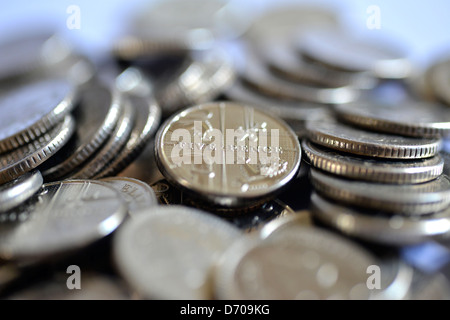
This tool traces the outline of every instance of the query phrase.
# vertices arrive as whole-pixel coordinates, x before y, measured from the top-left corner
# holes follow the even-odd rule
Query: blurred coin
[[[72,116],[67,115],[62,122],[56,125],[53,129],[34,140],[10,152],[0,155],[0,183],[5,183],[16,179],[22,175],[37,168],[50,159],[69,141],[75,130],[75,122]]]
[[[311,197],[313,209],[313,215],[322,222],[338,230],[344,234],[353,237],[363,239],[370,242],[379,243],[391,246],[401,246],[419,244],[433,238],[446,237],[450,232],[450,210],[446,210],[430,215],[425,216],[409,217],[397,215],[391,215],[381,212],[373,212],[369,210],[364,210],[341,205],[334,203],[315,193]]]
[[[124,198],[128,205],[128,211],[131,216],[133,216],[138,213],[145,209],[158,205],[157,199],[155,193],[152,188],[147,184],[139,180],[133,178],[119,177],[110,177],[101,179],[99,180],[110,185],[116,189]]]
[[[342,176],[347,178],[384,183],[395,184],[409,184],[426,182],[435,179],[443,173],[444,164],[444,160],[441,156],[437,155],[431,158],[423,159],[401,161],[397,160],[376,159],[367,157],[357,157],[347,153],[340,153],[330,149],[315,145],[305,139],[302,143],[302,148],[306,155],[312,166],[335,175]]]
[[[294,212],[284,215],[283,215],[278,218],[271,221],[263,225],[259,230],[259,236],[263,239],[270,237],[270,235],[276,232],[282,232],[286,228],[295,227],[299,225],[302,226],[308,226],[312,225],[311,216],[311,212],[305,210]]]
[[[0,153],[12,150],[30,142],[48,131],[59,122],[73,109],[77,99],[77,89],[63,79],[39,79],[39,80],[16,86],[11,90],[7,92],[3,92],[0,98],[0,109],[3,115],[0,119]]]
[[[54,181],[62,179],[72,173],[74,169],[82,164],[90,157],[99,150],[111,134],[116,126],[123,107],[123,99],[120,93],[106,86],[98,84],[84,88],[80,94],[80,102],[74,111],[74,116],[77,122],[76,131],[73,137],[65,147],[53,157],[51,161],[41,167],[41,171],[46,181]]]
[[[43,183],[43,178],[39,170],[34,170],[34,171],[25,173],[16,179],[6,184],[0,185],[0,212],[9,210],[19,205],[24,202],[36,193],[41,187]]]
[[[118,232],[114,239],[114,257],[118,270],[131,287],[146,299],[168,299],[207,300],[212,298],[210,284],[210,271],[214,262],[231,243],[241,235],[240,231],[231,224],[206,212],[181,206],[168,206],[146,209],[151,212],[137,215],[135,219],[128,220]]]
[[[8,212],[1,214],[2,221],[0,225],[0,257],[6,260],[15,259],[40,259],[59,254],[68,253],[74,250],[82,248],[104,237],[112,232],[120,225],[126,214],[126,204],[118,192],[107,184],[96,181],[69,180],[59,182],[44,184],[40,192],[23,205]]]
[[[431,300],[432,301],[446,300],[450,300],[450,285],[448,279],[444,275],[440,273],[432,274],[428,274],[418,271],[414,272],[413,286],[411,289],[411,295],[410,300],[421,301]]]
[[[401,258],[397,256],[380,257],[380,266],[379,264],[380,277],[379,288],[371,289],[373,300],[408,300],[410,296],[410,292],[412,285],[414,273],[413,268],[401,260]]]
[[[447,136],[450,134],[450,108],[439,104],[435,104],[417,101],[406,101],[405,103],[395,104],[382,104],[367,102],[360,102],[344,105],[335,106],[335,110],[339,118],[354,125],[376,131],[408,136],[427,138]]]
[[[220,300],[353,300],[363,300],[371,298],[371,294],[366,284],[368,266],[377,265],[378,260],[362,248],[344,238],[318,228],[297,226],[298,227],[287,228],[280,232],[262,240],[257,237],[247,237],[237,241],[225,251],[218,263],[214,273],[216,297]]]
[[[431,138],[425,139],[373,132],[360,129],[336,122],[329,121],[325,122],[312,121],[307,124],[307,136],[310,141],[325,147],[348,153],[365,156],[378,158],[397,159],[419,159],[432,157],[438,153],[441,147],[441,139],[437,138]]]
[[[300,38],[297,45],[300,53],[310,59],[318,62],[335,69],[353,72],[371,72],[374,76],[384,79],[401,79],[409,77],[413,71],[412,65],[403,49],[397,48],[398,44],[393,45],[392,41],[384,43],[354,37],[350,34],[334,29],[335,30],[318,31],[309,33]]]
[[[280,119],[243,104],[228,102],[214,102],[194,106],[172,116],[159,130],[156,141],[156,156],[159,168],[167,180],[195,197],[203,199],[212,204],[227,207],[248,206],[253,203],[272,197],[296,175],[299,168],[301,157],[300,145],[296,136],[287,124]]]
[[[366,182],[354,180],[348,180],[325,174],[315,169],[311,169],[311,179],[315,190],[320,194],[339,202],[364,208],[389,212],[406,216],[413,216],[430,214],[439,212],[448,208],[450,203],[450,180],[447,176],[443,175],[432,181],[420,184],[408,185],[396,185]]]
[[[446,59],[440,60],[430,67],[429,73],[430,85],[433,91],[434,95],[438,100],[450,105],[450,95],[449,91],[450,85],[450,80],[448,75],[450,68],[450,59]]]

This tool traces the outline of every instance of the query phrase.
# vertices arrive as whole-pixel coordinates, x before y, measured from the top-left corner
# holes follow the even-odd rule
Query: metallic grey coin
[[[440,151],[441,147],[441,139],[437,138],[433,138],[423,139],[368,131],[349,126],[342,123],[329,121],[325,122],[318,122],[312,121],[307,124],[307,136],[310,141],[325,147],[348,153],[376,158],[399,159],[419,159],[432,157]]]
[[[0,118],[0,153],[10,151],[30,142],[45,133],[62,120],[73,109],[77,99],[77,89],[64,79],[39,79],[39,80],[16,86],[11,91],[5,92],[0,96],[0,112],[5,115]]]
[[[36,171],[26,173],[14,180],[10,182],[0,186],[0,212],[9,210],[21,204],[38,192],[41,187],[43,183],[43,178],[39,170],[34,170]]]
[[[156,132],[161,120],[161,109],[159,105],[153,97],[152,88],[151,84],[138,69],[130,68],[121,73],[116,80],[116,85],[120,91],[126,94],[136,114],[135,123],[127,143],[117,156],[108,164],[106,168],[94,177],[96,179],[104,177],[113,176],[121,172],[135,160],[137,159]]]
[[[75,130],[75,122],[72,116],[67,115],[64,120],[48,132],[27,144],[10,152],[0,155],[0,183],[5,183],[16,179],[22,175],[37,168],[50,159],[69,141]]]
[[[360,102],[351,104],[336,106],[335,109],[338,117],[344,121],[360,127],[367,128],[375,131],[415,137],[428,138],[447,136],[450,134],[450,109],[446,106],[434,103],[430,103],[413,101],[409,101],[402,104],[382,104],[367,102]]]
[[[298,101],[328,104],[336,104],[349,103],[358,99],[360,95],[359,90],[349,86],[338,87],[334,88],[312,84],[295,83],[276,76],[266,67],[260,57],[244,46],[242,56],[237,56],[236,61],[236,65],[238,69],[238,75],[245,85],[265,95],[282,100],[293,101]]]
[[[302,37],[297,44],[299,52],[310,59],[323,64],[329,67],[351,72],[371,72],[375,77],[386,79],[403,79],[409,77],[413,71],[413,67],[407,56],[403,49],[397,48],[398,44],[388,43],[382,43],[354,37],[340,30],[331,30],[312,32]]]
[[[91,86],[84,88],[80,95],[80,103],[74,111],[74,115],[77,122],[76,132],[71,140],[60,152],[40,169],[46,181],[54,181],[62,179],[73,173],[74,169],[81,165],[96,152],[98,151],[112,133],[117,123],[123,108],[123,97],[119,92],[106,86],[98,84],[94,84]]]
[[[229,247],[219,261],[214,273],[216,295],[218,300],[326,300],[354,300],[370,299],[371,294],[366,284],[368,266],[377,265],[377,259],[362,248],[342,237],[319,228],[298,226],[286,229],[263,240],[257,237],[242,238]]]
[[[311,216],[311,212],[306,210],[302,211],[294,212],[284,215],[265,224],[260,228],[259,232],[259,236],[263,239],[270,237],[272,233],[279,232],[283,232],[284,229],[292,227],[296,228],[298,225],[303,226],[312,226]]]
[[[396,256],[392,257],[382,257],[378,260],[381,260],[380,264],[370,271],[372,272],[379,271],[380,278],[378,283],[378,287],[371,288],[372,296],[372,300],[408,300],[410,296],[410,292],[413,281],[414,273],[413,268],[401,260],[401,258]],[[370,272],[368,272],[368,276],[371,276]]]
[[[92,179],[104,169],[121,151],[129,139],[134,124],[135,116],[135,112],[133,107],[128,101],[124,99],[123,104],[123,109],[117,123],[115,128],[107,140],[95,154],[79,167],[73,170],[76,171],[69,176],[73,179]]]
[[[450,284],[448,280],[444,275],[440,273],[430,274],[426,274],[417,270],[414,274],[413,285],[411,289],[410,300],[421,301],[429,300],[433,301],[444,300],[450,300]]]
[[[315,145],[306,140],[302,141],[302,148],[311,165],[314,167],[338,176],[366,181],[394,184],[406,184],[421,183],[433,180],[443,173],[444,164],[444,160],[441,156],[437,155],[432,158],[400,161],[396,160],[377,159],[364,157],[357,157],[350,154],[337,152],[332,149],[324,148],[318,145]]]
[[[110,177],[106,178],[100,179],[100,181],[104,182],[114,187],[124,198],[128,205],[128,211],[131,216],[133,216],[138,213],[145,209],[158,205],[158,201],[156,197],[155,193],[152,188],[146,183],[139,180],[133,178],[119,177]]]
[[[225,92],[226,98],[232,101],[252,105],[253,107],[265,110],[279,117],[288,123],[299,137],[303,136],[305,133],[306,122],[312,120],[318,120],[332,116],[329,107],[323,104],[307,103],[300,102],[284,101],[260,94],[256,91],[252,90],[246,86],[238,79],[230,89]]]
[[[301,157],[300,145],[297,137],[288,125],[280,119],[262,111],[243,104],[219,101],[203,104],[186,109],[168,119],[158,132],[156,140],[156,157],[160,170],[167,180],[193,196],[203,199],[213,204],[228,207],[248,206],[252,202],[257,202],[272,197],[296,175],[300,165]]]
[[[87,246],[113,232],[122,222],[126,215],[126,205],[119,193],[113,188],[106,184],[96,181],[68,180],[66,181],[44,184],[41,191],[27,203],[7,213],[1,214],[2,222],[0,226],[0,255],[2,259],[19,259],[23,260],[34,259],[42,259],[56,254],[67,253]]]
[[[450,180],[447,176],[443,175],[432,181],[420,184],[408,185],[396,185],[348,180],[325,174],[315,169],[311,169],[311,181],[315,190],[320,194],[339,202],[363,208],[383,211],[405,216],[414,216],[432,214],[447,209],[450,204]]]
[[[448,72],[450,69],[450,59],[445,59],[437,62],[430,67],[429,71],[429,84],[432,89],[432,94],[437,100],[445,102],[448,105],[450,105],[450,95],[448,91],[450,85],[450,81],[448,76]]]
[[[203,300],[212,298],[210,272],[216,260],[222,253],[241,233],[236,227],[209,213],[181,206],[166,206],[149,209],[148,214],[141,214],[127,221],[114,237],[114,259],[119,272],[134,290],[147,299],[174,299]]]
[[[397,215],[388,215],[385,213],[364,212],[363,210],[344,206],[334,203],[315,193],[311,197],[313,209],[312,210],[314,216],[325,224],[330,226],[349,236],[366,240],[371,242],[384,244],[391,246],[398,246],[413,245],[423,243],[430,239],[448,236],[450,232],[450,210],[447,209],[441,212],[426,216],[420,217],[409,217]]]

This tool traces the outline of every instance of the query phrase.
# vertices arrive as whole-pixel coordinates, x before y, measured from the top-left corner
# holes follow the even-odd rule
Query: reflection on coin
[[[387,215],[386,213],[366,211],[361,209],[346,207],[329,201],[315,193],[311,196],[314,216],[325,224],[330,226],[349,236],[366,240],[371,242],[384,244],[392,246],[400,246],[418,244],[422,243],[432,238],[445,237],[450,233],[450,210],[446,209],[445,211],[422,217],[407,217],[396,215]]]
[[[372,289],[372,300],[406,300],[410,298],[410,292],[413,280],[414,272],[413,268],[400,259],[398,256],[388,256],[380,258],[381,262],[380,265],[375,267],[379,267],[380,277],[379,288]],[[371,272],[378,269],[372,269]]]
[[[450,180],[446,175],[441,175],[436,179],[426,183],[409,185],[396,185],[366,182],[354,180],[348,180],[325,174],[315,169],[311,169],[311,180],[314,187],[317,192],[327,197],[343,203],[369,209],[384,211],[407,216],[424,215],[438,212],[447,208],[450,203]]]
[[[9,151],[30,142],[48,131],[65,117],[73,108],[76,102],[77,96],[76,89],[66,81],[62,79],[41,79],[39,80],[16,86],[12,90],[2,94],[0,98],[0,111],[3,115],[0,119],[0,153]]]
[[[360,102],[351,104],[336,106],[335,109],[339,118],[349,123],[376,131],[423,138],[430,137],[438,137],[450,135],[450,109],[446,106],[422,102],[406,101],[405,103],[397,104],[379,104]]]
[[[74,115],[77,123],[75,135],[64,148],[59,152],[46,164],[40,169],[46,181],[54,181],[62,179],[68,175],[77,167],[83,163],[97,151],[111,134],[117,123],[123,107],[122,102],[122,96],[116,91],[112,90],[106,86],[95,84],[86,88],[80,92],[80,103],[74,111]]]
[[[387,134],[383,134],[359,129],[341,123],[333,122],[318,122],[312,121],[307,124],[307,136],[311,142],[321,145],[325,147],[348,153],[378,158],[399,159],[419,159],[432,157],[440,151],[441,147],[441,139],[435,138],[424,139]]]
[[[60,253],[64,253],[84,247],[104,237],[114,231],[122,222],[126,215],[126,205],[117,191],[108,185],[96,181],[68,180],[66,181],[44,184],[40,192],[23,205],[8,212],[1,214],[2,220],[0,224],[0,255],[2,259],[38,259]]]
[[[299,226],[285,229],[264,240],[257,237],[242,238],[229,247],[218,263],[214,275],[217,298],[221,300],[329,300],[358,300],[369,299],[371,294],[366,284],[368,267],[377,264],[377,259],[360,247],[344,238],[318,228]]]
[[[443,173],[444,161],[442,157],[438,155],[431,158],[423,159],[398,161],[398,160],[377,159],[362,157],[357,157],[350,154],[337,152],[332,149],[328,149],[311,143],[306,140],[302,142],[302,147],[312,166],[332,174],[358,180],[395,184],[406,184],[427,182],[436,178]]]
[[[144,209],[158,205],[157,200],[155,193],[151,187],[147,184],[143,182],[133,178],[119,177],[112,177],[100,179],[100,181],[104,182],[114,187],[124,198],[128,205],[128,210],[129,214],[133,216],[137,213],[142,212],[143,208]]]
[[[75,131],[75,123],[71,115],[67,115],[64,120],[48,132],[38,138],[23,146],[10,152],[0,155],[0,183],[5,183],[13,180],[25,173],[37,168],[42,164],[46,162],[67,143]]]
[[[247,206],[252,202],[256,202],[274,195],[296,175],[300,165],[301,153],[299,142],[292,130],[282,120],[243,104],[227,102],[216,102],[203,104],[186,109],[170,118],[159,130],[156,141],[156,154],[158,166],[165,177],[172,183],[182,188],[188,193],[222,206]]]
[[[136,218],[126,221],[114,238],[114,257],[119,271],[133,289],[137,291],[144,299],[185,299],[189,300],[206,299],[211,299],[210,276],[210,270],[214,262],[233,241],[241,235],[240,231],[229,223],[206,212],[180,206],[166,206],[164,207],[152,208],[148,214],[138,214]]]
[[[32,172],[28,172],[22,175],[16,179],[6,184],[0,185],[0,212],[9,210],[19,205],[24,202],[36,193],[41,187],[43,183],[43,178],[39,170],[35,170]]]
[[[306,210],[302,210],[304,211],[300,211],[289,213],[291,214],[284,215],[267,223],[261,227],[259,231],[259,235],[263,240],[269,237],[273,234],[277,232],[282,232],[285,228],[301,226],[312,226],[311,216],[311,212]]]

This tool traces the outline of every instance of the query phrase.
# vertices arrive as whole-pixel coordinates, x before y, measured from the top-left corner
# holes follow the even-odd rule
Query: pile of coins
[[[446,174],[445,142],[450,133],[449,62],[441,60],[424,72],[418,72],[405,53],[391,45],[360,39],[344,28],[336,14],[322,7],[298,6],[274,9],[255,18],[251,23],[226,1],[169,1],[153,4],[138,13],[123,36],[116,39],[101,64],[78,52],[60,35],[42,30],[1,44],[0,79],[0,108],[4,115],[0,120],[0,298],[13,299],[302,300],[343,299],[352,300],[448,299],[450,290],[443,272],[427,274],[403,259],[402,249],[435,241],[443,244],[450,233],[450,179]],[[400,100],[382,94],[387,86],[403,93]]]

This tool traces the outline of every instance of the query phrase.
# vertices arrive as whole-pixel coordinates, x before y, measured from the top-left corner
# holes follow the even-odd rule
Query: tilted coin
[[[107,140],[96,153],[78,168],[74,169],[74,173],[69,176],[73,179],[92,179],[105,168],[105,166],[117,156],[125,145],[130,135],[134,124],[135,116],[135,112],[133,107],[128,101],[124,99],[123,104],[122,111],[115,128]]]
[[[354,125],[376,131],[415,137],[427,138],[447,136],[450,134],[450,109],[446,106],[435,103],[431,103],[411,101],[407,101],[399,104],[382,104],[367,102],[361,102],[344,105],[335,106],[335,110],[339,118]]]
[[[126,204],[118,192],[108,185],[97,181],[69,180],[65,181],[44,184],[40,192],[28,202],[21,206],[1,215],[2,220],[0,224],[0,257],[6,260],[15,259],[39,259],[83,248],[106,236],[115,230],[122,222],[126,215]]]
[[[134,290],[138,292],[144,299],[186,299],[199,300],[212,299],[210,271],[215,261],[230,244],[241,235],[239,229],[217,217],[206,212],[181,206],[166,206],[148,209],[148,214],[138,214],[136,218],[126,221],[114,238],[114,259],[119,272]]]
[[[99,84],[95,84],[85,88],[80,93],[80,103],[75,109],[73,113],[77,123],[76,131],[73,137],[66,146],[40,169],[46,181],[54,181],[62,179],[72,173],[75,168],[79,166],[100,149],[115,128],[123,107],[123,103],[121,94],[107,86]]]
[[[43,183],[43,178],[39,170],[34,170],[34,171],[26,173],[20,176],[16,179],[6,184],[0,185],[0,212],[9,210],[21,204],[38,192],[41,187]]]
[[[320,194],[339,202],[364,208],[389,212],[406,216],[413,216],[430,214],[439,212],[448,208],[450,204],[450,180],[447,176],[443,175],[432,181],[420,184],[406,185],[396,185],[366,182],[355,180],[349,180],[326,174],[315,169],[311,169],[311,179],[315,190]]]
[[[286,228],[299,226],[308,226],[312,225],[311,216],[311,212],[307,210],[302,210],[284,215],[265,224],[259,229],[258,233],[262,240],[263,239],[268,238],[272,234],[276,232],[281,232]]]
[[[162,174],[172,183],[186,191],[190,195],[207,200],[213,204],[227,207],[248,206],[252,202],[256,202],[272,197],[296,175],[301,161],[301,152],[298,138],[287,124],[278,118],[243,104],[220,101],[193,106],[174,115],[159,129],[156,140],[156,159]]]
[[[0,183],[5,183],[15,179],[27,172],[34,170],[44,163],[49,161],[69,140],[75,131],[75,122],[72,116],[67,115],[64,120],[48,132],[42,135],[35,140],[8,153],[0,154]]]
[[[114,187],[124,198],[128,205],[128,211],[131,216],[133,216],[143,210],[157,205],[158,203],[155,193],[152,188],[146,183],[139,180],[133,178],[119,177],[110,177],[98,180],[108,184]]]
[[[375,159],[367,157],[358,157],[351,154],[337,152],[331,149],[312,144],[307,140],[302,141],[302,148],[305,153],[306,157],[310,162],[312,166],[332,174],[358,180],[394,184],[409,184],[426,182],[435,179],[443,173],[444,164],[444,160],[441,156],[437,155],[431,158],[424,159],[402,160]]]
[[[297,226],[292,228],[288,228],[264,240],[257,237],[242,238],[231,245],[222,256],[214,270],[215,288],[217,299],[222,300],[335,300],[339,299],[350,300],[361,300],[371,298],[371,293],[366,284],[368,267],[377,264],[377,259],[368,252],[345,238],[318,228]]]
[[[416,159],[429,158],[437,154],[441,148],[441,139],[437,138],[431,138],[423,139],[368,131],[357,128],[341,123],[329,121],[325,122],[316,122],[312,121],[307,124],[307,136],[310,141],[325,147],[348,153],[376,158],[399,159]]]
[[[0,153],[12,150],[30,142],[48,131],[65,117],[74,107],[77,100],[77,91],[75,87],[63,79],[42,79],[15,86],[10,91],[2,93],[0,97],[0,110],[3,115],[0,119]]]
[[[323,223],[332,227],[349,236],[366,240],[375,243],[379,243],[391,246],[401,246],[419,244],[431,239],[435,239],[448,236],[450,232],[450,210],[445,210],[434,214],[421,217],[408,217],[397,215],[389,215],[385,213],[369,211],[337,204],[326,199],[314,192],[311,199],[313,208],[312,212],[314,216]]]
[[[390,42],[382,43],[365,39],[357,38],[340,30],[334,30],[311,32],[300,38],[297,45],[300,53],[308,58],[321,63],[329,67],[352,72],[371,72],[374,76],[385,79],[401,79],[409,77],[413,71],[412,63],[409,60],[406,51]]]

